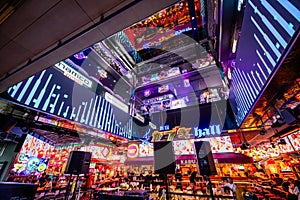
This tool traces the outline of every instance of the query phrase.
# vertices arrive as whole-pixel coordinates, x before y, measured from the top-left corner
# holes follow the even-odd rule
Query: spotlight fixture
[[[243,142],[240,148],[243,150],[245,150],[249,148],[250,146],[250,144],[249,143],[245,141],[246,142]]]
[[[261,134],[259,135],[265,135],[266,134],[266,130],[263,128],[262,128],[259,133]]]

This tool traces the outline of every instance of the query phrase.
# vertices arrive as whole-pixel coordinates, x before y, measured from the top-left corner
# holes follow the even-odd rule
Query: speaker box
[[[292,110],[290,109],[284,109],[281,113],[282,116],[284,121],[287,123],[285,124],[289,124],[293,122],[297,119],[293,114]]]
[[[175,174],[175,170],[176,166],[174,153],[173,150],[172,142],[168,141],[163,141],[165,142],[155,142],[154,145],[154,168],[155,174]]]
[[[200,175],[204,175],[208,176],[213,175],[217,175],[217,172],[214,161],[210,145],[210,143],[206,141],[195,141],[194,144],[194,151],[196,155],[195,156],[197,160],[197,164],[198,172],[200,172]]]
[[[68,174],[76,174],[74,175],[83,174],[87,174],[89,171],[89,167],[91,160],[91,154],[90,152],[76,151],[71,151],[66,168],[65,173]]]

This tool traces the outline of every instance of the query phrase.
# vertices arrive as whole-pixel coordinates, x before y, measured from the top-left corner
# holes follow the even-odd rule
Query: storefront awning
[[[215,162],[220,164],[222,163],[243,164],[252,163],[254,162],[253,158],[239,153],[235,153],[231,152],[233,153],[217,153],[213,154],[213,158],[215,159]],[[124,165],[153,165],[154,163],[154,157],[143,157],[141,158],[129,158],[125,161]],[[196,164],[196,160],[194,155],[182,155],[180,156],[176,156],[176,163],[179,164]]]
[[[238,164],[242,164],[253,163],[254,161],[252,157],[247,156],[243,154],[237,153],[217,153],[213,154],[214,159],[217,160],[218,163],[227,163]]]
[[[216,163],[228,163],[237,164],[241,164],[254,163],[253,158],[250,157],[243,154],[237,153],[216,153],[214,154],[213,155],[213,159],[214,157]],[[196,160],[194,155],[182,155],[176,157],[176,163],[179,164],[192,164],[196,163]]]

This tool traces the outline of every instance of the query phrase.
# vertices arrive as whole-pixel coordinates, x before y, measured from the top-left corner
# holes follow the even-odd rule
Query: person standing
[[[190,183],[193,183],[193,185],[196,185],[196,180],[197,172],[195,171],[193,171],[190,176]]]
[[[275,181],[276,182],[276,186],[281,186],[283,182],[283,179],[278,175],[280,174],[275,174],[274,182]]]
[[[43,187],[46,181],[47,177],[46,173],[44,173],[41,175],[43,176],[38,179],[38,183],[39,187]]]
[[[230,176],[228,179],[228,182],[223,186],[229,188],[230,190],[230,194],[233,196],[235,196],[236,188],[236,186],[233,182],[233,180]]]
[[[290,183],[288,193],[288,200],[300,200],[300,196],[299,192],[300,194],[299,187],[299,182],[298,180],[296,184],[295,180],[290,178],[289,181]]]
[[[45,190],[50,191],[52,190],[52,181],[50,177],[49,176],[46,180],[44,188]]]

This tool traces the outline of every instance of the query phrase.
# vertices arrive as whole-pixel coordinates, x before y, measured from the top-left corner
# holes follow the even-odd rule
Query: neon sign
[[[175,32],[174,35],[177,36],[175,35],[180,35],[181,33],[186,32],[192,30],[192,28],[191,27],[187,27],[187,28],[182,29]]]
[[[139,148],[137,144],[131,144],[128,146],[127,155],[129,158],[133,158],[137,157],[139,152]]]
[[[207,136],[220,135],[221,133],[221,129],[220,125],[210,125],[208,128],[200,129],[197,127],[194,128],[194,134],[196,138],[199,138]]]
[[[166,131],[170,130],[170,129],[169,125],[164,125],[166,126],[160,126],[160,131]]]

